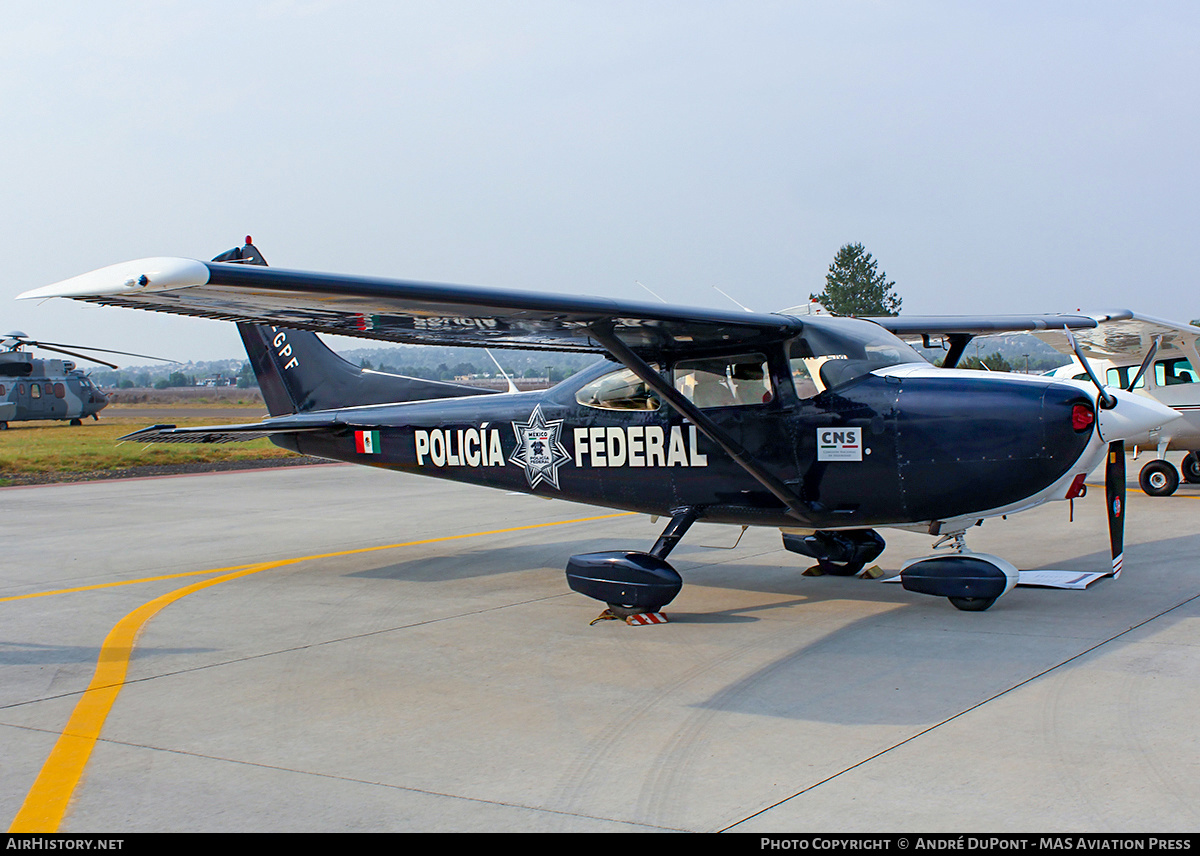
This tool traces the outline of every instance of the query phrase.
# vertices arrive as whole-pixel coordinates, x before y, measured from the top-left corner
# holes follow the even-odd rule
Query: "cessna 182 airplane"
[[[1076,337],[1081,350],[1089,358],[1092,368],[1103,373],[1107,385],[1141,393],[1175,409],[1183,417],[1166,426],[1126,439],[1127,448],[1156,450],[1156,457],[1141,469],[1138,483],[1144,492],[1153,496],[1169,496],[1175,492],[1180,482],[1180,471],[1164,457],[1168,449],[1187,450],[1181,468],[1184,481],[1194,484],[1200,483],[1200,356],[1197,345],[1200,340],[1200,327],[1168,321],[1134,313],[1124,313],[1119,316],[1101,319],[1096,329],[1080,331]],[[1034,333],[1064,354],[1074,356],[1070,344],[1061,332],[1047,330]],[[1054,371],[1056,377],[1087,378],[1086,369],[1077,357],[1071,364]]]
[[[828,574],[854,574],[885,548],[878,527],[902,527],[939,536],[953,551],[906,564],[900,580],[911,591],[947,597],[961,610],[984,610],[1015,585],[1018,571],[1004,559],[966,550],[964,532],[983,520],[1082,494],[1085,476],[1104,460],[1113,576],[1122,567],[1125,487],[1124,439],[1176,420],[1176,412],[1143,396],[1067,380],[935,368],[894,334],[945,336],[955,351],[973,335],[1002,330],[1093,329],[1098,321],[1088,316],[857,319],[725,311],[268,268],[250,239],[210,262],[159,257],[118,264],[23,294],[21,298],[60,298],[236,321],[270,413],[261,423],[186,428],[156,425],[128,436],[139,441],[221,443],[264,437],[299,453],[668,517],[670,521],[649,551],[611,551],[571,556],[567,566],[568,584],[623,617],[658,611],[676,596],[683,580],[666,558],[694,521],[779,527],[786,549],[815,559]],[[326,347],[313,331],[400,342],[593,352],[608,358],[548,390],[509,394],[373,372],[350,365]]]

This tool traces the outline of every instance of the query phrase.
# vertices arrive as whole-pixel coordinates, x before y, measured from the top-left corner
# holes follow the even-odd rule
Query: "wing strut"
[[[950,346],[948,352],[941,365],[944,368],[955,368],[961,359],[967,346],[972,340],[974,336],[970,334],[953,333],[946,336]]]
[[[783,503],[792,517],[806,522],[812,519],[812,508],[792,492],[786,484],[760,465],[739,443],[679,392],[614,334],[610,324],[596,324],[589,327],[592,337],[598,342],[619,362],[630,370],[667,401],[674,410],[694,423],[698,429],[721,448],[746,472]]]

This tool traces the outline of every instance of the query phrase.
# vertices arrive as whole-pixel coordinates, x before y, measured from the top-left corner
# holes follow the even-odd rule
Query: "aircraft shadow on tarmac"
[[[95,664],[101,649],[96,646],[54,645],[0,640],[0,666],[32,666],[82,664]],[[208,652],[215,649],[199,648],[159,648],[138,646],[133,649],[131,659],[136,660],[162,656],[184,655]]]
[[[1162,569],[1158,556],[1194,555],[1200,544],[1199,536],[1186,536],[1133,547],[1128,569],[1121,580],[1103,579],[1084,592],[1023,588],[1006,596],[1000,607],[986,615],[945,610],[934,599],[911,595],[896,584],[871,585],[859,580],[820,578],[806,580],[802,599],[768,605],[769,609],[848,599],[896,604],[900,609],[889,609],[860,619],[800,646],[725,688],[697,707],[707,709],[830,723],[904,725],[939,722],[1057,666],[1069,670],[1089,662],[1089,657],[1066,661],[1108,639],[1100,655],[1110,655],[1121,646],[1145,638],[1136,625],[1154,618],[1153,632],[1164,634],[1196,610],[1171,609],[1197,594],[1195,586],[1173,585],[1161,578],[1180,569]],[[1155,595],[1132,608],[1120,588],[1135,585],[1139,568],[1143,585]],[[1097,553],[1058,563],[1056,567],[1102,567],[1108,554]],[[708,621],[714,617],[672,614],[675,622]],[[780,622],[780,633],[795,633],[795,623]],[[800,594],[800,587],[785,586],[782,592]],[[730,612],[745,616],[746,608]]]
[[[346,574],[350,577],[432,583],[475,578],[547,568],[552,568],[561,577],[569,555],[582,551],[611,549],[615,538],[583,540],[574,539],[555,542],[528,543],[510,546],[488,546],[471,549],[456,548],[444,555],[428,556]],[[564,593],[569,591],[564,577],[562,583]]]

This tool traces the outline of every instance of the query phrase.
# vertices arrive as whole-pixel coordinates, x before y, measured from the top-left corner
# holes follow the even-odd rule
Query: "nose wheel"
[[[949,602],[959,610],[972,612],[977,611],[984,611],[991,607],[997,598],[973,597],[948,597]]]
[[[1139,484],[1142,490],[1148,495],[1157,497],[1170,496],[1176,491],[1180,478],[1179,473],[1169,461],[1163,460],[1155,460],[1146,464],[1139,473]]]

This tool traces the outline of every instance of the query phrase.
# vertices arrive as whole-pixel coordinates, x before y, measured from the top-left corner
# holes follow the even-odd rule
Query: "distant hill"
[[[445,380],[466,376],[491,377],[500,375],[496,366],[482,348],[433,346],[390,346],[373,348],[358,348],[339,352],[343,358],[354,364],[378,370],[416,377]],[[91,378],[103,387],[140,388],[198,386],[207,384],[257,386],[245,358],[224,360],[127,366],[116,370],[97,368],[88,372]],[[509,374],[518,378],[548,377],[555,383],[602,358],[595,355],[539,351],[493,350],[493,354]]]
[[[1027,333],[975,337],[964,352],[964,361],[969,358],[985,358],[997,352],[1017,371],[1033,373],[1043,373],[1070,363],[1070,358],[1060,353],[1037,337]],[[917,348],[930,362],[942,359],[944,352],[939,349],[928,350]]]

